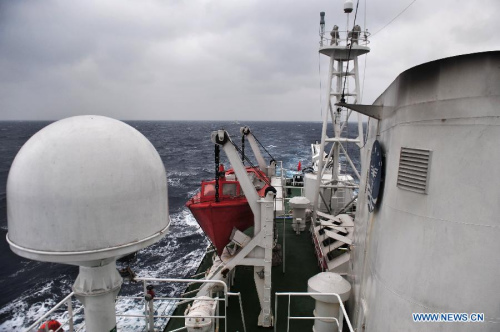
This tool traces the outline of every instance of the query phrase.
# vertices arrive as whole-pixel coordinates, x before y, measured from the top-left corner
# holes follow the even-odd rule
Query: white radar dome
[[[351,13],[353,10],[353,1],[351,0],[346,0],[344,4],[344,12],[347,13]]]
[[[18,255],[36,260],[84,265],[88,265],[93,261],[122,256],[143,248],[157,241],[166,234],[169,224],[166,172],[161,158],[149,140],[134,128],[120,121],[100,116],[77,116],[58,121],[42,129],[27,141],[17,155],[10,169],[7,184],[8,241],[12,250]]]

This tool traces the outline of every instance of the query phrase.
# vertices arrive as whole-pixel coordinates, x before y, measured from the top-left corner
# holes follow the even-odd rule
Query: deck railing
[[[155,319],[165,323],[171,318],[187,318],[187,315],[155,314],[154,305],[155,302],[166,301],[176,301],[176,306],[185,303],[196,300],[196,298],[185,298],[163,297],[156,297],[149,301],[144,301],[144,315],[139,315],[121,314],[120,317],[144,317],[147,331],[151,332],[155,332]],[[220,299],[216,297],[217,303],[217,314],[213,316],[199,317],[200,318],[211,318],[216,319],[217,328],[219,325],[219,319],[223,319],[225,330],[227,330],[227,322],[226,309],[224,315],[219,315],[219,302],[224,300],[224,306],[227,306],[228,292],[227,284],[222,281],[218,280],[190,279],[160,278],[144,278],[138,277],[134,280],[143,282],[144,295],[147,295],[147,283],[185,283],[190,285],[198,283],[202,284],[207,283],[217,284],[223,288],[224,297]]]
[[[361,46],[367,46],[370,42],[368,38],[371,34],[367,30],[363,31],[359,31],[355,32],[343,30],[339,30],[335,31],[334,30],[330,31],[326,31],[322,36],[320,33],[320,47],[335,46],[346,46],[352,42]]]
[[[66,305],[66,313],[62,314],[62,318],[58,317],[58,321],[62,326],[54,332],[62,331],[77,332],[83,329],[83,323],[75,329],[75,316],[80,313],[83,309],[83,305],[78,306],[74,311],[73,306],[73,301],[77,301],[74,297],[74,292],[72,292],[67,296],[41,317],[37,320],[25,330],[25,332],[34,331],[38,331],[39,327],[45,322],[51,319],[58,310]],[[47,332],[49,331],[48,324],[45,324],[45,329]],[[67,312],[67,318],[65,317]]]
[[[344,317],[350,332],[355,332],[352,326],[341,298],[337,293],[328,293],[306,292],[276,292],[275,295],[275,312],[276,314],[275,319],[274,332],[278,331],[277,330],[278,320],[278,297],[288,296],[287,322],[287,327],[286,332],[290,331],[290,320],[308,320],[306,319],[314,320],[318,319],[323,320],[330,320],[336,323],[339,332],[342,332],[343,328]],[[339,315],[338,317],[300,316],[290,316],[290,304],[292,297],[300,297],[302,296],[333,296],[337,297],[340,306]]]
[[[117,326],[123,325],[122,321],[128,318],[136,319],[139,318],[144,318],[144,325],[140,324],[142,329],[145,325],[145,330],[151,332],[155,332],[155,327],[163,329],[170,318],[188,318],[188,315],[175,315],[171,314],[177,306],[196,300],[198,298],[174,297],[155,297],[149,301],[146,301],[144,296],[119,296],[116,301],[125,300],[131,300],[140,302],[135,308],[140,308],[138,313],[116,313],[117,319]],[[85,327],[85,323],[83,320],[83,305],[79,305],[75,311],[73,301],[76,301],[74,292],[72,292],[41,317],[24,331],[38,331],[39,327],[45,322],[54,317],[54,313],[61,309],[66,305],[66,312],[57,317],[62,326],[56,331],[76,332],[83,331]],[[147,295],[147,285],[153,283],[173,283],[200,284],[209,283],[219,285],[223,290],[223,298],[214,298],[217,302],[217,313],[212,316],[199,316],[199,318],[209,318],[216,319],[217,330],[219,330],[219,320],[224,319],[224,328],[227,332],[227,310],[225,310],[223,315],[219,314],[219,302],[223,301],[226,308],[229,296],[233,296],[238,297],[239,301],[241,317],[244,331],[246,332],[246,328],[242,303],[241,294],[229,292],[225,282],[218,280],[190,279],[177,279],[169,278],[165,279],[157,278],[144,278],[138,277],[134,280],[143,282],[144,295]],[[185,330],[185,327],[182,327],[171,332]],[[48,332],[48,324],[46,324],[46,331]]]

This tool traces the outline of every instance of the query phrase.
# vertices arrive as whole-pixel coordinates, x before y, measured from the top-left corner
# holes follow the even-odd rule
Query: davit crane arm
[[[273,244],[274,206],[274,194],[271,190],[262,199],[258,194],[252,182],[248,176],[245,168],[236,149],[225,130],[212,131],[211,138],[212,142],[221,146],[226,154],[236,175],[250,207],[254,215],[254,236],[240,251],[217,267],[207,275],[206,279],[211,280],[224,280],[226,273],[238,265],[254,266],[254,279],[261,309],[258,319],[258,325],[266,327],[273,326],[274,319],[271,304],[271,277]],[[197,297],[209,295],[211,292],[211,286],[207,283],[202,286],[197,294]]]
[[[257,142],[249,127],[245,126],[240,128],[241,135],[245,135],[248,140],[250,144],[255,157],[257,160],[260,169],[267,174],[267,166],[265,161],[261,153]]]
[[[260,218],[260,208],[257,203],[259,197],[253,184],[249,178],[245,167],[241,161],[239,155],[228,134],[225,130],[220,130],[212,132],[211,137],[212,142],[216,144],[221,145],[228,158],[248,202],[256,220]]]

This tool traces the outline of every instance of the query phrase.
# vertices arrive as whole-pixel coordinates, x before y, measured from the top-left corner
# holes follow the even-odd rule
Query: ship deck
[[[274,292],[307,292],[307,282],[309,278],[320,272],[315,256],[311,235],[307,228],[300,235],[296,235],[291,226],[291,219],[284,219],[280,218],[276,221],[279,234],[278,242],[284,249],[285,273],[283,273],[283,263],[272,268],[272,306],[278,331],[286,331],[287,325],[287,297],[280,297],[278,305],[278,312],[274,310],[275,299]],[[237,266],[235,273],[235,282],[229,291],[241,293],[246,328],[247,332],[258,331],[270,331],[270,328],[257,327],[257,319],[260,312],[258,298],[253,279],[253,267],[247,266]],[[229,302],[227,320],[228,331],[244,331],[239,305],[237,297],[230,297]],[[314,308],[314,300],[309,297],[294,297],[291,302],[291,316],[310,316]],[[289,331],[311,331],[314,320],[293,320]],[[171,319],[164,331],[170,331],[184,327],[184,319]],[[200,272],[206,270],[209,260],[207,256],[200,266]],[[185,309],[185,305],[180,305],[173,315],[182,315]],[[224,331],[224,322],[220,319],[220,331]],[[285,222],[285,232],[283,237],[283,222]],[[222,305],[220,315],[224,315]]]

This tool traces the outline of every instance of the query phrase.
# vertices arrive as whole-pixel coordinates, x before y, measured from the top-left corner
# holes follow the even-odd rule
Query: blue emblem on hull
[[[373,212],[377,203],[378,198],[380,190],[383,162],[382,149],[380,143],[376,139],[373,145],[371,154],[369,172],[367,184],[367,196],[368,206],[369,212]]]

